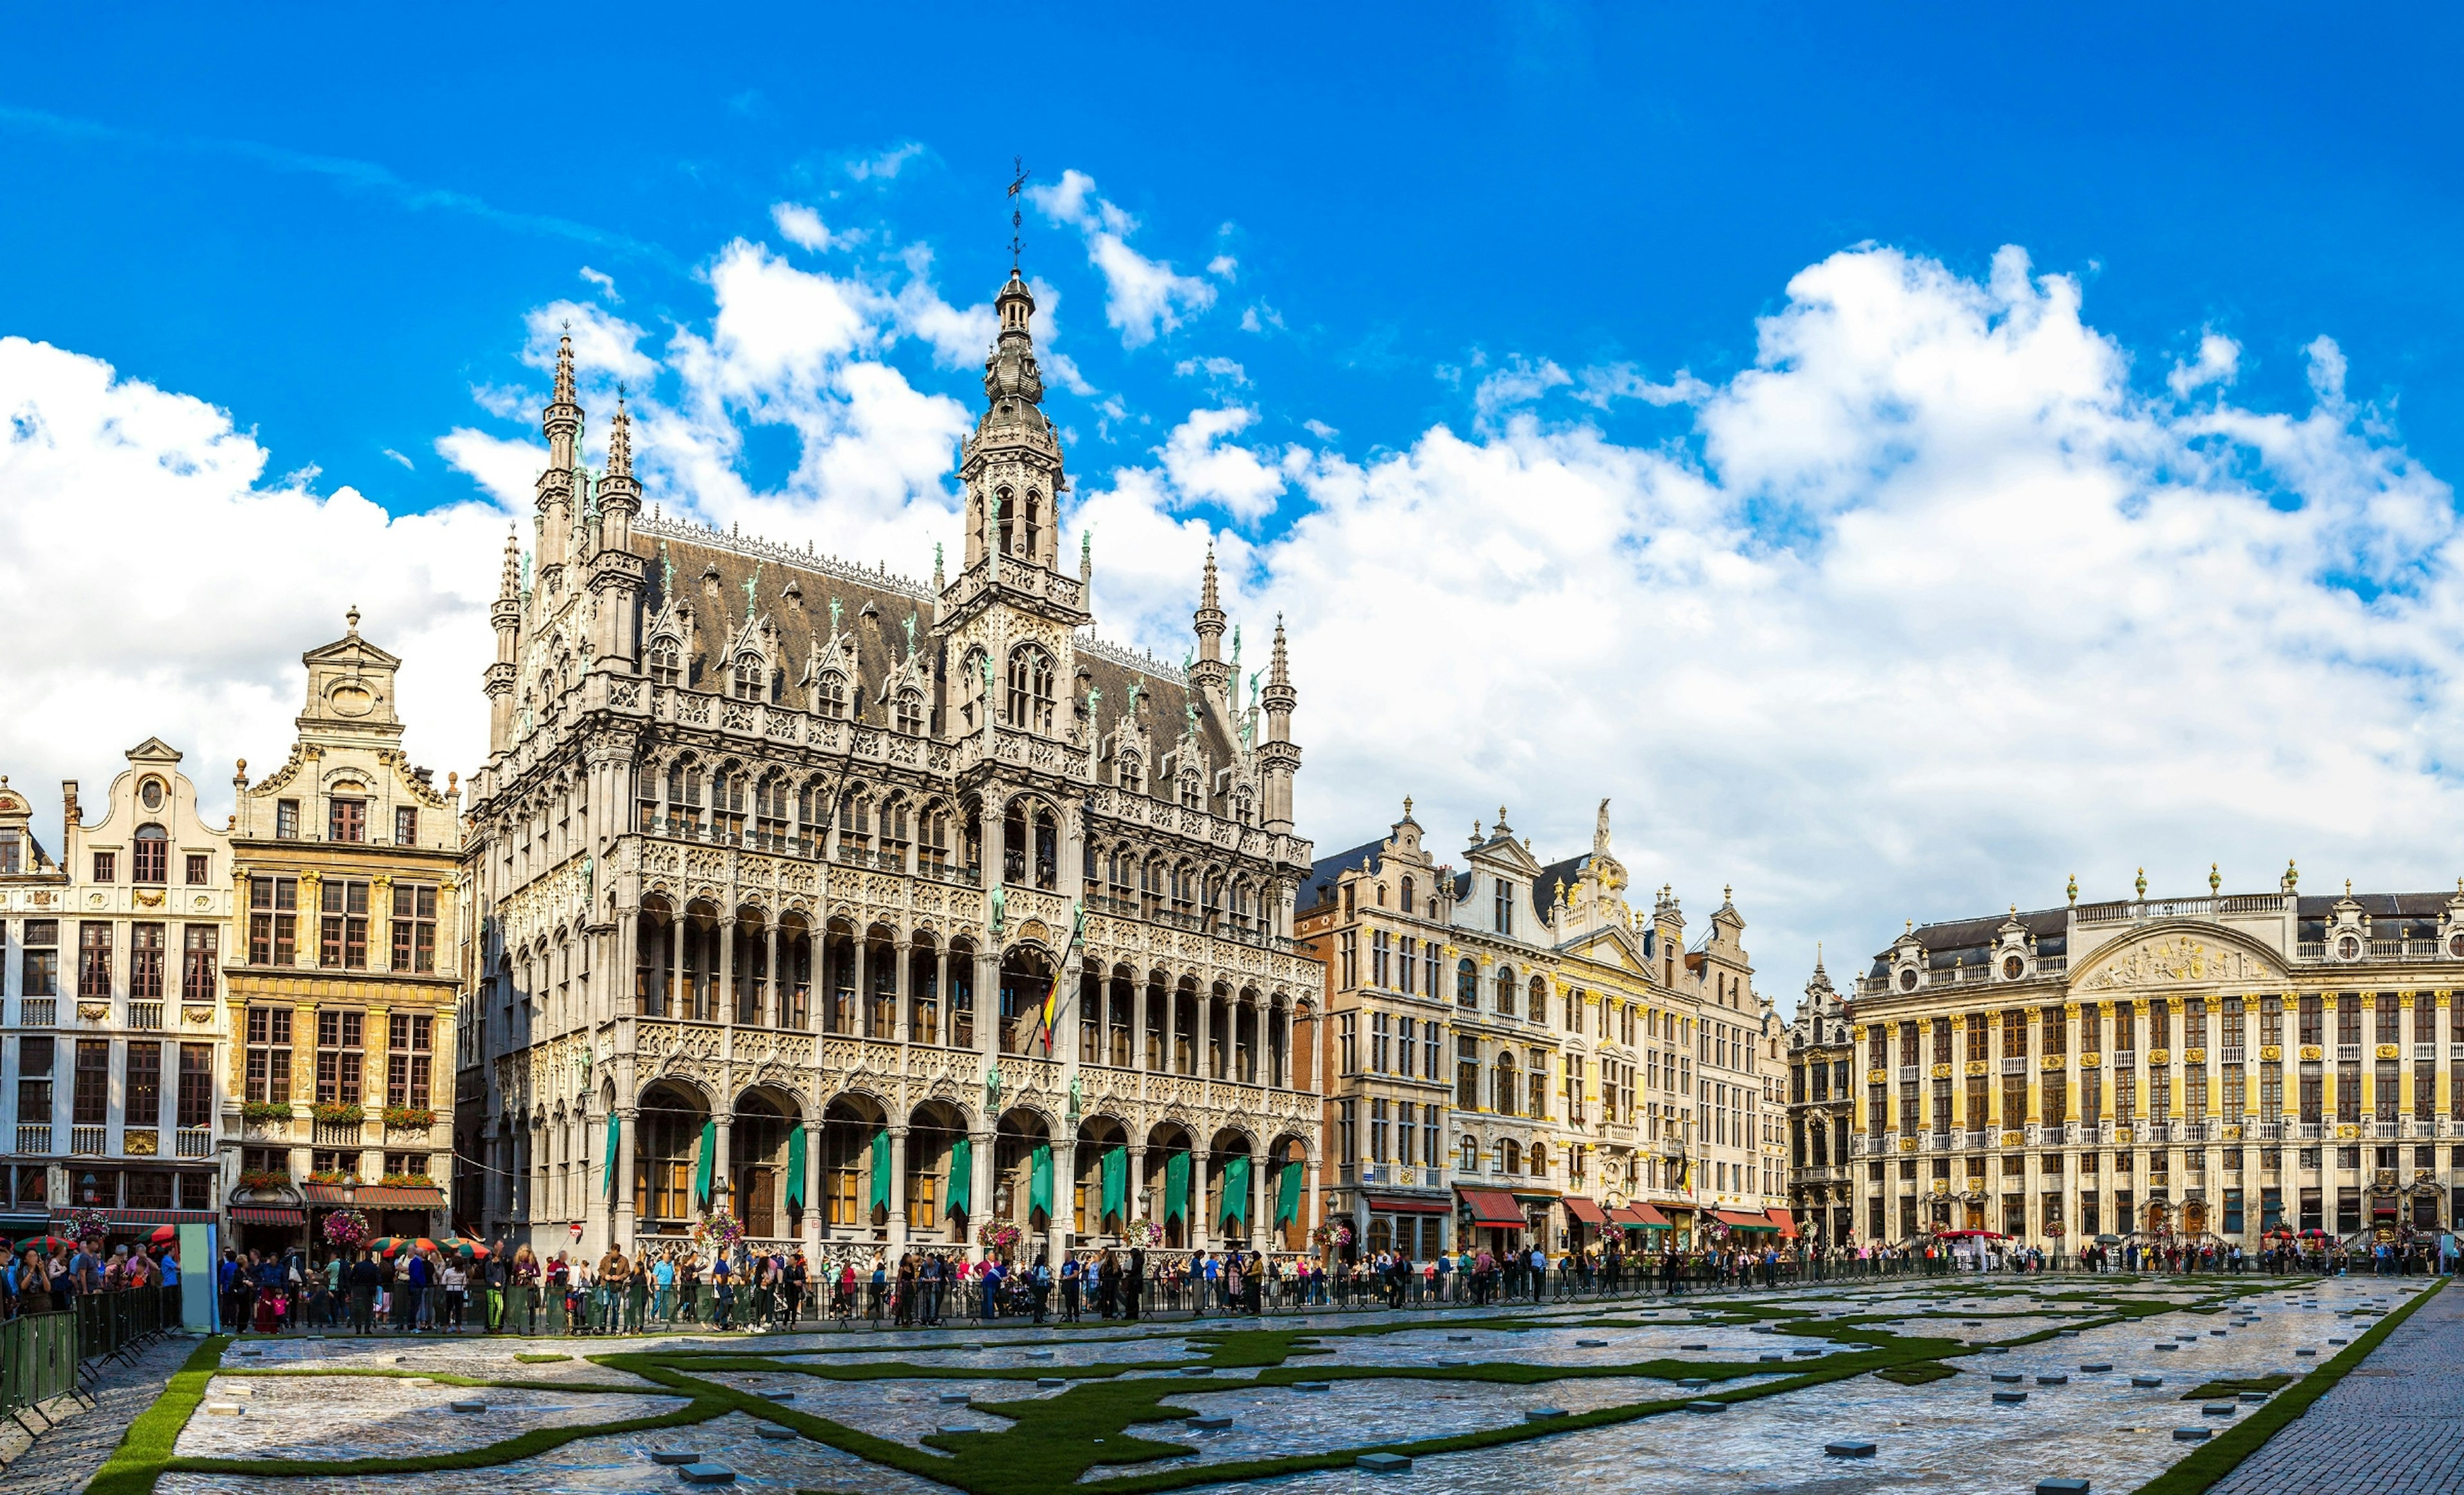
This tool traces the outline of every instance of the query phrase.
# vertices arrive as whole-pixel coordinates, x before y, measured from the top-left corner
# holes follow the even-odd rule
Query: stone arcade
[[[1302,1246],[1318,1192],[1319,1106],[1295,1076],[1322,978],[1291,946],[1291,905],[1312,851],[1292,830],[1292,688],[1280,626],[1246,703],[1209,558],[1189,661],[1177,670],[1092,636],[1089,546],[1064,571],[1057,498],[1067,487],[1031,342],[1032,296],[1015,272],[1001,291],[981,418],[960,451],[966,519],[963,568],[931,584],[643,514],[625,408],[613,415],[605,474],[584,468],[569,343],[559,356],[532,555],[506,550],[491,670],[492,757],[474,783],[470,854],[480,915],[457,1109],[465,1221],[556,1248],[684,1240],[707,1211],[731,1209],[751,1238],[825,1249],[968,1242],[1016,1225],[1022,1253],[1115,1242],[1151,1219],[1170,1244]]]

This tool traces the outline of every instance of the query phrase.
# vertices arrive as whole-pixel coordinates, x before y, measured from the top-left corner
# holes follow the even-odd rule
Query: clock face
[[[2023,957],[2015,955],[2007,956],[2003,963],[2003,974],[2007,979],[2018,979],[2025,970]]]
[[[2451,956],[2464,956],[2464,934],[2458,934],[2450,936],[2448,947]]]
[[[1900,974],[1900,986],[1903,991],[1913,991],[1916,987],[1919,979],[1917,972],[1913,969],[1906,969]]]

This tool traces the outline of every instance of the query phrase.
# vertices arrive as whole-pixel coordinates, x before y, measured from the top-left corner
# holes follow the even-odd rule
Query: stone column
[[[733,1025],[735,1020],[735,972],[736,956],[740,937],[740,929],[733,912],[723,912],[717,927],[719,962],[714,998],[717,1021]]]
[[[824,1226],[823,1123],[816,1117],[803,1121],[805,1143],[805,1170],[802,1234],[808,1263],[817,1270],[820,1266]]]
[[[971,1133],[972,1177],[969,1220],[971,1239],[966,1247],[969,1262],[980,1261],[985,1255],[978,1227],[993,1220],[994,1198],[996,1129],[996,1118]]]
[[[1001,1000],[999,989],[1000,976],[1000,957],[997,951],[988,948],[976,954],[977,975],[974,999],[975,1035],[976,1047],[988,1069],[1000,1057]],[[989,1120],[997,1124],[997,1114]]]
[[[1323,1209],[1323,1203],[1320,1192],[1322,1180],[1320,1150],[1310,1149],[1305,1161],[1305,1180],[1307,1192],[1297,1218],[1306,1242],[1309,1233],[1319,1223]]]
[[[1247,1183],[1247,1208],[1243,1220],[1243,1241],[1249,1248],[1256,1249],[1262,1233],[1261,1214],[1265,1169],[1263,1156],[1252,1154]]]
[[[1053,1145],[1055,1194],[1052,1210],[1047,1220],[1044,1253],[1046,1263],[1056,1271],[1067,1248],[1068,1238],[1076,1223],[1077,1146],[1074,1138],[1067,1141],[1056,1141]]]
[[[1141,1143],[1132,1142],[1127,1147],[1127,1167],[1130,1179],[1124,1210],[1124,1226],[1145,1220],[1148,1216],[1142,1205],[1146,1176],[1144,1162],[1146,1149]]]
[[[895,963],[894,989],[893,1037],[895,1042],[903,1045],[911,1042],[912,1035],[911,990],[911,961],[912,940],[903,934],[892,945],[892,958]]]
[[[631,1106],[621,1106],[614,1114],[619,1130],[616,1177],[611,1184],[603,1181],[603,1193],[612,1195],[614,1240],[630,1254],[637,1234],[636,1200],[633,1183],[636,1173],[637,1123],[638,1110]]]
[[[935,944],[934,992],[935,1005],[935,1030],[932,1041],[938,1045],[948,1045],[953,1043],[955,1007],[951,994],[949,979],[949,954],[946,944]]]
[[[775,914],[765,923],[765,959],[762,987],[759,998],[760,1011],[768,1026],[784,1027],[783,985],[781,979],[779,942],[780,924]]]
[[[908,1127],[901,1125],[888,1128],[890,1139],[890,1216],[888,1223],[889,1241],[893,1249],[891,1257],[893,1267],[900,1248],[904,1247],[908,1241],[906,1148],[909,1131]]]
[[[1191,1151],[1190,1179],[1191,1195],[1185,1205],[1192,1249],[1210,1248],[1214,1240],[1214,1221],[1208,1219],[1207,1187],[1208,1153],[1202,1148],[1194,1145]]]
[[[668,991],[667,1017],[681,1020],[692,1016],[686,1002],[684,980],[686,939],[691,926],[689,917],[680,907],[671,911],[667,923],[666,952],[668,963],[665,978]]]
[[[715,1209],[723,1205],[733,1211],[733,1200],[731,1179],[733,1112],[731,1099],[729,1109],[717,1110],[714,1117],[716,1129],[715,1155],[713,1159],[711,1208]]]

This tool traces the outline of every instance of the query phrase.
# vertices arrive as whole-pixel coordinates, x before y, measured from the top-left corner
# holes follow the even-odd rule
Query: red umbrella
[[[23,1239],[16,1242],[14,1249],[19,1252],[31,1249],[49,1251],[59,1249],[74,1249],[79,1243],[61,1236],[46,1234]]]
[[[409,1242],[410,1248],[417,1253],[435,1253],[440,1249],[437,1242],[432,1239],[423,1237]]]
[[[176,1242],[178,1226],[171,1224],[165,1224],[156,1227],[149,1237],[151,1242],[157,1244],[168,1244]]]

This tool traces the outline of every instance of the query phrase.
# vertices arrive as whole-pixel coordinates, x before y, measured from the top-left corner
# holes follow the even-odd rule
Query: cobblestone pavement
[[[2213,1495],[2419,1495],[2464,1490],[2464,1286],[2452,1285],[2397,1328],[2364,1363],[2213,1487]]]
[[[0,1475],[0,1495],[69,1495],[83,1488],[117,1447],[129,1422],[153,1403],[170,1377],[196,1347],[193,1340],[172,1337],[159,1341],[129,1360],[106,1366],[92,1391],[96,1406],[66,1398],[45,1410],[58,1422],[31,1442],[17,1422],[0,1419],[0,1456],[9,1465]],[[26,1423],[39,1428],[42,1420],[29,1414]]]

